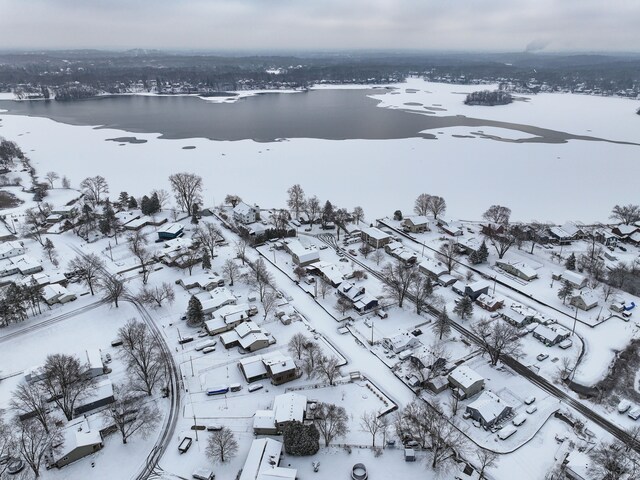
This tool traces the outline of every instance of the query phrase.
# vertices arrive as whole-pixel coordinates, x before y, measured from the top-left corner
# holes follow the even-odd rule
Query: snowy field
[[[369,219],[385,215],[397,208],[410,212],[414,198],[423,191],[444,196],[448,204],[447,215],[454,218],[478,218],[490,204],[510,205],[514,219],[563,221],[570,219],[589,221],[606,219],[613,204],[634,201],[636,160],[640,147],[596,141],[573,140],[563,144],[517,144],[482,138],[456,138],[453,134],[466,136],[479,131],[505,138],[527,138],[525,133],[492,128],[474,127],[430,131],[438,140],[413,138],[400,140],[350,140],[338,141],[299,139],[269,143],[257,143],[253,141],[219,142],[199,138],[175,140],[159,139],[157,134],[134,134],[148,142],[143,144],[118,144],[104,139],[133,135],[128,132],[62,124],[43,118],[1,115],[0,135],[19,143],[40,171],[54,170],[67,175],[75,186],[86,176],[101,174],[110,182],[112,191],[144,191],[167,186],[167,176],[179,170],[197,172],[205,178],[205,204],[221,203],[226,193],[234,193],[263,205],[284,204],[287,188],[294,183],[302,184],[306,192],[348,208],[363,204]],[[619,99],[560,94],[543,94],[502,107],[465,107],[461,93],[486,87],[426,83],[415,78],[394,91],[374,96],[383,108],[419,109],[406,103],[419,103],[437,108],[432,115],[464,115],[548,128],[573,134],[640,143],[639,117],[635,113],[637,102]],[[407,87],[417,91],[407,94]]]

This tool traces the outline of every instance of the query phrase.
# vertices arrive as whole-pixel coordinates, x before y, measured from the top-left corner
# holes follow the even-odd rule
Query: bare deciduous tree
[[[105,178],[99,175],[98,176],[85,178],[79,185],[87,200],[92,206],[94,208],[102,202],[102,197],[109,193],[109,189],[108,184]]]
[[[139,301],[145,304],[151,305],[157,308],[161,308],[164,301],[167,301],[170,305],[174,303],[175,299],[175,292],[171,284],[167,282],[163,282],[161,286],[143,286],[137,297]]]
[[[122,343],[121,350],[123,359],[127,365],[127,370],[130,377],[131,387],[136,390],[151,395],[156,385],[164,379],[166,374],[166,361],[159,343],[146,324],[131,318],[118,332],[118,338]]]
[[[492,365],[497,365],[501,355],[506,355],[516,357],[520,355],[522,346],[521,347],[520,333],[518,329],[507,322],[501,321],[492,321],[488,319],[483,319],[471,326],[471,330],[481,341],[479,345],[484,352],[488,354]]]
[[[456,245],[452,242],[447,242],[442,244],[439,248],[438,252],[435,256],[437,260],[443,264],[447,269],[449,274],[451,273],[455,266],[460,255],[459,251]]]
[[[236,258],[240,258],[242,260],[242,264],[245,265],[246,257],[246,250],[248,246],[247,240],[242,239],[237,240],[234,245],[235,248]]]
[[[314,223],[318,220],[322,211],[322,207],[319,199],[315,196],[310,197],[306,203],[305,213],[307,214],[309,222],[311,227],[313,227]]]
[[[353,214],[353,218],[357,225],[359,225],[360,221],[364,221],[364,211],[362,207],[358,206],[356,206],[353,211],[352,216]]]
[[[300,212],[304,210],[306,203],[305,194],[302,188],[299,184],[295,184],[287,190],[288,197],[287,204],[290,210],[295,211],[295,220],[298,221],[300,217]]]
[[[49,434],[49,425],[51,422],[48,405],[43,390],[35,383],[20,383],[12,395],[10,403],[11,409],[15,411],[20,418],[33,418],[41,423],[45,433]]]
[[[484,212],[482,216],[486,221],[497,224],[502,225],[507,225],[510,219],[511,211],[508,207],[497,205],[492,205],[488,210]]]
[[[361,431],[368,433],[372,435],[372,447],[376,448],[375,445],[376,437],[383,427],[383,425],[378,416],[378,412],[374,410],[372,411],[367,411],[363,412],[360,418],[360,423]]]
[[[99,282],[99,278],[104,268],[104,264],[100,258],[96,254],[90,253],[91,254],[80,255],[76,256],[69,264],[69,269],[77,274],[90,289],[91,295],[94,295],[94,288]]]
[[[484,478],[484,474],[486,469],[496,465],[498,457],[496,453],[489,450],[483,448],[479,448],[475,453],[478,461],[479,467],[479,478],[482,479]]]
[[[343,407],[332,404],[323,403],[319,403],[316,408],[314,422],[318,430],[323,437],[326,446],[328,447],[330,442],[335,438],[344,436],[349,432],[348,423],[348,417],[346,411]]]
[[[264,317],[265,321],[270,312],[276,307],[278,300],[276,293],[272,289],[268,289],[264,296],[262,300],[262,304],[264,312]]]
[[[13,447],[20,457],[31,469],[36,479],[40,477],[40,469],[44,461],[46,454],[55,453],[62,442],[62,436],[59,429],[54,427],[47,434],[40,422],[33,420],[29,420],[21,421],[16,419],[13,425],[12,430]]]
[[[126,291],[125,283],[124,280],[120,274],[114,274],[103,272],[99,278],[99,283],[103,291],[103,299],[110,303],[113,302],[118,309],[118,301]]]
[[[127,238],[128,246],[133,255],[137,258],[141,268],[143,285],[147,283],[151,271],[149,263],[151,262],[151,255],[147,246],[149,242],[147,235],[138,230],[129,234]]]
[[[51,190],[52,189],[54,188],[54,181],[59,179],[60,178],[58,174],[56,172],[50,171],[45,175],[46,180],[49,182]]]
[[[89,396],[95,380],[87,375],[88,365],[81,363],[77,357],[71,355],[61,354],[53,354],[47,356],[44,366],[42,385],[47,394],[52,398],[57,406],[61,409],[67,420],[71,420],[74,415],[74,409],[77,402]]]
[[[610,218],[621,222],[626,225],[629,225],[634,223],[640,221],[640,205],[629,204],[625,206],[617,205],[613,207]]]
[[[218,227],[214,224],[203,220],[196,228],[193,238],[209,251],[211,258],[214,258],[215,254],[215,246],[224,239],[222,234]]]
[[[115,385],[113,386],[115,401],[102,411],[102,415],[116,426],[121,435],[123,444],[126,444],[128,439],[132,436],[138,434],[143,438],[147,438],[151,432],[155,429],[161,419],[160,410],[155,403],[146,401],[143,396],[139,395],[137,389],[133,388],[129,385]]]
[[[316,369],[318,374],[329,382],[329,385],[333,386],[335,381],[340,375],[339,364],[339,360],[334,356],[326,357],[328,356],[321,355],[318,360],[316,364]]]
[[[398,261],[394,263],[388,263],[383,267],[382,272],[385,282],[384,289],[393,299],[397,301],[399,307],[403,307],[403,302],[408,291],[415,278],[416,274],[413,269],[406,267],[402,262]]]
[[[188,214],[192,213],[194,204],[201,203],[202,182],[202,178],[196,174],[183,172],[170,175],[169,180],[172,189],[177,203],[182,210]]]
[[[420,274],[416,274],[410,286],[409,293],[413,298],[416,308],[416,313],[420,314],[427,303],[427,301],[433,294],[433,284],[430,278]]]
[[[222,267],[222,271],[223,275],[226,275],[229,279],[229,286],[233,286],[235,278],[239,275],[239,268],[233,260],[234,259],[227,259],[224,263]]]
[[[252,274],[249,278],[249,283],[257,289],[261,303],[262,302],[266,293],[269,288],[275,288],[275,284],[274,279],[270,272],[269,272],[263,259],[259,258],[252,266]]]
[[[433,215],[436,220],[439,215],[443,215],[446,211],[446,202],[443,197],[437,196],[430,196],[427,209]]]
[[[304,352],[305,352],[307,344],[310,342],[310,339],[301,333],[295,333],[291,338],[288,344],[288,349],[291,354],[296,356],[298,360],[301,360]]]
[[[443,336],[449,336],[451,329],[451,321],[449,317],[445,306],[439,313],[436,318],[433,327],[440,340],[442,340]]]
[[[414,205],[414,212],[418,215],[426,216],[429,210],[429,204],[431,196],[425,193],[421,193],[416,199]]]
[[[224,463],[236,455],[238,448],[238,444],[231,430],[224,426],[221,430],[213,432],[207,442],[207,446],[205,452],[208,458],[217,463]]]

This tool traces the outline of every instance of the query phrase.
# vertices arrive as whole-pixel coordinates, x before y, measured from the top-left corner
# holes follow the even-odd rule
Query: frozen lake
[[[159,187],[169,190],[167,176],[178,171],[194,172],[204,177],[204,204],[219,204],[228,192],[265,207],[286,205],[286,189],[300,182],[306,193],[349,209],[361,204],[369,221],[398,209],[411,214],[416,196],[424,192],[445,197],[448,218],[477,219],[492,203],[511,207],[513,220],[549,220],[560,224],[567,220],[606,221],[614,204],[637,203],[638,156],[640,152],[640,116],[635,113],[638,101],[567,94],[542,94],[521,99],[509,105],[494,107],[471,107],[463,104],[464,93],[493,86],[436,84],[412,79],[391,89],[325,88],[304,93],[258,95],[227,103],[190,97],[114,97],[68,104],[2,101],[0,108],[11,109],[13,114],[0,112],[0,136],[17,141],[32,160],[40,175],[52,170],[69,177],[75,187],[85,177],[101,174],[109,181],[113,198],[123,189],[139,196]],[[209,123],[191,121],[195,113],[216,118]],[[51,120],[44,112],[50,108],[61,116]],[[147,105],[137,114],[131,105]],[[76,117],[65,112],[87,111]],[[219,111],[230,112],[225,122]],[[212,141],[215,136],[235,141]],[[273,105],[258,110],[251,105]],[[214,136],[216,122],[222,125]]]

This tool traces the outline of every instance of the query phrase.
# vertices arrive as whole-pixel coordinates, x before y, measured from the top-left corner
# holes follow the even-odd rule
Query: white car
[[[627,400],[622,400],[618,405],[618,407],[617,408],[619,413],[622,414],[626,412],[630,409],[631,405],[631,402]]]
[[[537,411],[537,406],[533,405],[531,405],[526,409],[526,413],[531,415]]]

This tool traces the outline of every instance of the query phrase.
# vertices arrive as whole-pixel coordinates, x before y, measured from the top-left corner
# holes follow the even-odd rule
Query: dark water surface
[[[9,110],[8,114],[44,117],[67,124],[97,126],[122,130],[135,133],[159,133],[164,138],[180,139],[201,137],[216,140],[234,141],[248,139],[263,142],[269,142],[287,138],[309,138],[334,140],[357,139],[373,139],[436,138],[431,134],[420,131],[457,126],[480,127],[498,127],[519,131],[536,137],[514,140],[493,136],[485,136],[491,140],[522,143],[563,143],[572,139],[603,141],[609,140],[555,131],[534,126],[487,120],[462,116],[437,116],[415,113],[398,109],[377,108],[378,101],[367,96],[374,93],[383,93],[385,89],[326,89],[293,94],[283,93],[263,94],[239,100],[235,103],[211,103],[196,97],[178,96],[110,96],[71,102],[39,101],[0,101],[0,109]],[[118,138],[114,141],[131,141],[131,138]]]

